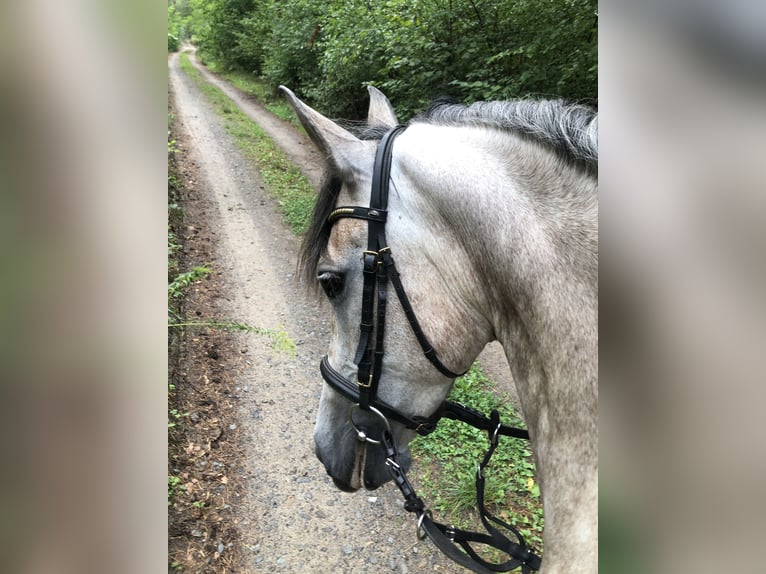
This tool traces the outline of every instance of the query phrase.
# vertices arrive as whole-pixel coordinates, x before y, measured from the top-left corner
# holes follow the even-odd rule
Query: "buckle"
[[[432,514],[431,510],[425,510],[419,515],[416,530],[416,535],[419,540],[423,540],[428,536],[427,531],[423,525],[423,521],[426,516],[430,520],[432,520]]]
[[[361,381],[357,381],[358,386],[362,388],[368,389],[371,388],[373,376],[372,373],[369,376],[367,383],[365,383]]]
[[[379,266],[381,259],[380,261],[379,253],[374,251],[364,250],[362,259],[363,263],[363,272],[366,274],[374,274]]]

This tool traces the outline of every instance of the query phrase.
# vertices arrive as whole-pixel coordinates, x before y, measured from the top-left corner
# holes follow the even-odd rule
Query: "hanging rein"
[[[430,416],[407,416],[377,397],[384,354],[384,337],[388,285],[390,281],[414,333],[425,355],[440,373],[453,380],[461,375],[446,368],[422,331],[402,284],[386,239],[385,232],[393,141],[406,127],[398,126],[385,133],[376,152],[369,207],[349,206],[338,207],[327,217],[330,225],[340,218],[352,218],[368,220],[368,243],[363,255],[363,288],[360,336],[354,362],[358,365],[357,382],[353,383],[336,371],[324,356],[319,368],[325,381],[335,390],[352,402],[351,415],[358,409],[372,413],[382,421],[384,427],[380,440],[373,439],[353,424],[360,441],[380,444],[385,451],[387,466],[395,483],[405,498],[404,508],[418,516],[418,534],[421,539],[427,536],[452,560],[479,574],[509,571],[519,567],[524,574],[540,569],[541,559],[527,548],[523,537],[517,529],[488,513],[484,505],[485,470],[501,436],[529,439],[528,431],[502,425],[497,411],[492,411],[489,417],[458,403],[446,401]],[[416,494],[398,461],[398,453],[388,420],[393,420],[422,435],[432,433],[441,417],[457,420],[489,433],[490,446],[477,470],[476,485],[479,514],[487,533],[474,533],[433,521],[431,512]],[[472,542],[495,547],[511,557],[505,562],[496,565],[481,558],[471,546]],[[494,526],[504,527],[516,537],[515,543]]]

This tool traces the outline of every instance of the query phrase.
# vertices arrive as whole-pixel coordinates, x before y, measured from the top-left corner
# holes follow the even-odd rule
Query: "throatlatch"
[[[406,127],[397,125],[386,133],[381,140],[376,154],[369,207],[349,206],[337,207],[328,217],[328,225],[343,217],[361,219],[368,221],[368,243],[363,255],[363,287],[360,335],[355,357],[358,368],[356,385],[332,368],[326,356],[321,360],[320,371],[325,381],[334,389],[352,402],[352,411],[358,408],[372,413],[382,420],[384,429],[380,440],[374,440],[358,429],[358,440],[381,445],[386,455],[386,464],[395,483],[405,498],[405,509],[418,517],[418,535],[422,538],[428,536],[438,548],[454,561],[479,574],[506,572],[519,567],[524,574],[540,569],[541,559],[527,548],[524,538],[517,529],[488,513],[484,505],[485,470],[501,436],[529,439],[528,431],[502,425],[496,410],[488,417],[469,407],[446,401],[430,416],[407,416],[377,397],[384,354],[384,339],[388,280],[392,284],[409,323],[426,357],[443,376],[453,379],[465,373],[454,373],[443,364],[422,330],[404,289],[385,236],[385,231],[393,141]],[[398,452],[388,420],[393,420],[425,436],[432,432],[441,418],[454,419],[488,432],[490,446],[477,470],[476,483],[478,510],[487,534],[470,532],[434,522],[431,513],[414,491],[398,461]],[[472,548],[471,543],[482,544],[496,548],[510,555],[510,560],[496,565],[486,561]],[[515,536],[517,543],[512,541],[495,526],[505,528]]]

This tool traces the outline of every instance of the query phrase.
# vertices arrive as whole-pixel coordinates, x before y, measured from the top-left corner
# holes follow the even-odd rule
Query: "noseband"
[[[451,559],[479,574],[509,571],[519,567],[524,574],[540,568],[541,559],[528,549],[522,536],[514,527],[488,513],[483,505],[484,473],[501,435],[529,440],[528,431],[500,424],[498,411],[492,411],[489,417],[458,403],[444,401],[433,414],[422,416],[405,414],[377,397],[384,355],[384,340],[388,287],[390,281],[414,334],[426,357],[443,376],[454,379],[466,373],[455,373],[445,366],[423,332],[401,282],[385,233],[393,142],[406,127],[398,126],[388,131],[380,141],[375,158],[369,207],[341,206],[332,211],[328,217],[328,226],[342,218],[362,219],[368,222],[368,247],[363,253],[363,286],[360,336],[354,360],[358,367],[356,385],[330,366],[327,355],[321,359],[320,371],[325,381],[335,390],[352,402],[350,416],[358,409],[372,413],[383,421],[383,429],[380,441],[369,438],[364,431],[357,429],[359,441],[382,445],[386,453],[386,463],[395,483],[405,497],[405,509],[418,515],[418,535],[423,539],[426,535]],[[490,447],[478,468],[476,482],[479,513],[488,534],[468,532],[435,522],[423,502],[415,493],[398,461],[398,453],[389,424],[390,419],[422,435],[432,433],[441,417],[457,420],[488,432]],[[492,546],[507,553],[512,559],[500,564],[488,563],[474,551],[469,542]],[[492,525],[490,521],[507,529],[517,537],[519,543],[513,542]],[[465,552],[458,550],[455,544],[459,544]]]

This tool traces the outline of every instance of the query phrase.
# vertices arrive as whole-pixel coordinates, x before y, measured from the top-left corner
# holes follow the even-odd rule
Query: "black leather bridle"
[[[381,444],[386,453],[386,463],[395,483],[405,498],[405,509],[418,515],[418,534],[422,537],[428,536],[451,559],[480,574],[509,571],[519,567],[524,574],[540,568],[541,559],[527,548],[523,537],[514,527],[489,514],[484,507],[484,473],[501,435],[529,440],[528,431],[502,425],[496,410],[488,416],[458,403],[446,401],[431,415],[410,417],[377,397],[384,354],[384,333],[389,280],[393,287],[411,327],[425,355],[438,371],[453,380],[465,373],[454,373],[443,364],[422,330],[404,289],[387,242],[385,232],[393,141],[406,127],[396,126],[387,132],[380,141],[375,159],[369,207],[341,206],[332,211],[328,218],[329,226],[342,217],[368,220],[368,243],[363,255],[363,287],[360,335],[354,361],[358,366],[356,385],[330,366],[327,355],[321,360],[320,371],[325,381],[336,391],[351,401],[351,422],[357,430],[359,441]],[[478,506],[482,522],[488,534],[470,532],[434,522],[423,502],[415,493],[398,461],[398,452],[388,423],[391,419],[424,436],[432,432],[440,419],[445,417],[463,422],[489,433],[490,447],[478,468],[476,480]],[[384,429],[379,440],[372,439],[354,424],[353,413],[357,408],[372,413],[382,420]],[[507,553],[512,559],[500,564],[490,563],[479,556],[471,546],[470,542],[492,546]],[[519,542],[513,542],[489,522],[505,528],[514,534]],[[455,544],[460,545],[465,552],[458,550]]]

